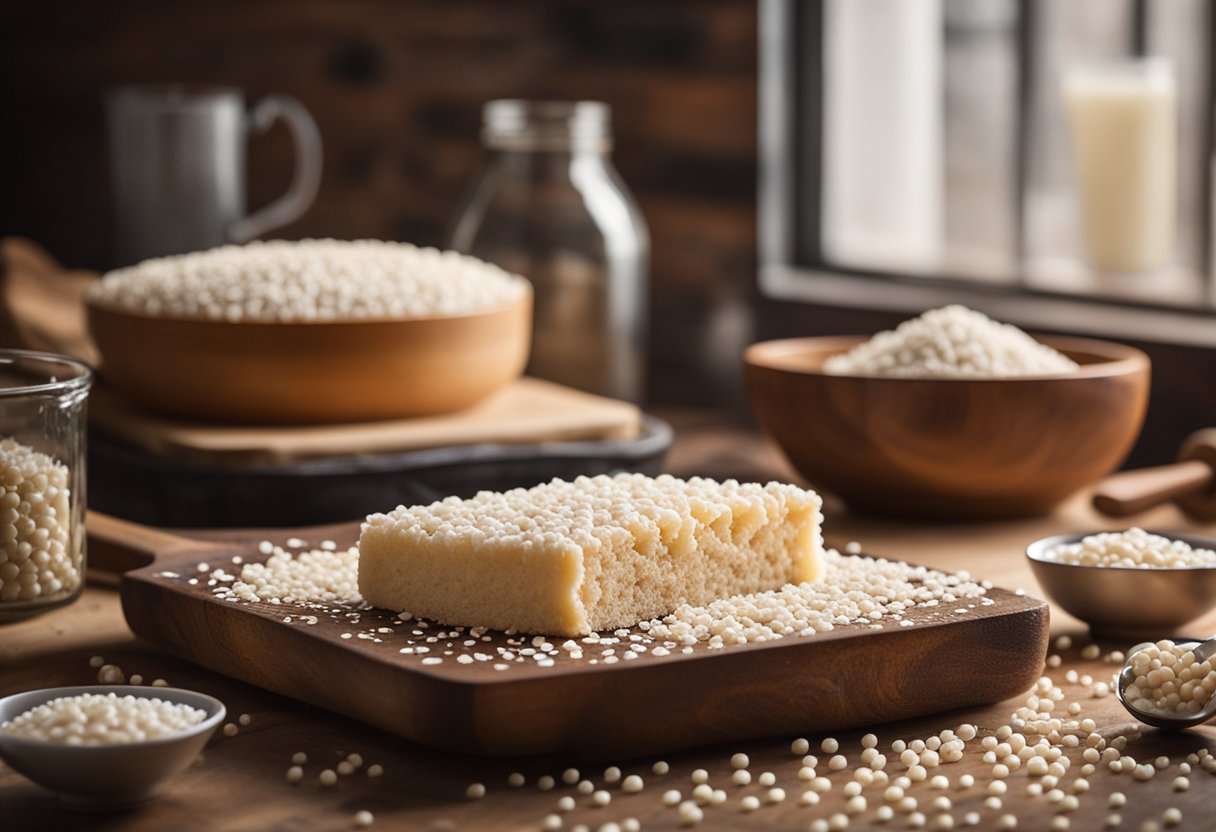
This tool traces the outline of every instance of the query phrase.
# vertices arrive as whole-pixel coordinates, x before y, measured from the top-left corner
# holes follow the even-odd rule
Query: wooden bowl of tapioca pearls
[[[758,343],[745,350],[745,375],[752,412],[802,476],[814,486],[838,496],[853,510],[887,516],[979,520],[1045,514],[1071,495],[1117,469],[1139,435],[1147,407],[1150,378],[1150,359],[1139,350],[1108,341],[1047,336],[1039,340],[1077,362],[1077,369],[1062,374],[1008,378],[910,378],[831,374],[824,371],[825,360],[849,351],[867,339],[859,336],[798,338]]]

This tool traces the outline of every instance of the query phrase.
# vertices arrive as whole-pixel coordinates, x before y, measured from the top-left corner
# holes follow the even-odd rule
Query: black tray
[[[628,471],[658,474],[673,437],[667,422],[645,414],[640,435],[631,440],[558,442],[537,444],[483,444],[420,450],[393,454],[334,457],[283,465],[240,468],[200,466],[163,459],[93,429],[88,439],[88,507],[114,516],[149,525],[199,528],[296,526],[346,521],[404,504],[428,503],[452,495],[467,497],[481,490],[500,490],[533,485],[552,479]]]

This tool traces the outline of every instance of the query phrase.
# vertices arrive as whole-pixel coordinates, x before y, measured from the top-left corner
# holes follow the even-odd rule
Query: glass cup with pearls
[[[47,353],[19,350],[0,350],[0,623],[25,618],[75,600],[83,589],[85,568],[85,483],[86,401],[93,377],[89,366],[73,358]]]

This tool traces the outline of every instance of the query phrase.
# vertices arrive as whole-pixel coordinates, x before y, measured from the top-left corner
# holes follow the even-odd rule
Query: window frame
[[[770,299],[844,308],[913,314],[941,304],[960,303],[1023,326],[1150,342],[1216,348],[1216,287],[1212,286],[1211,177],[1203,178],[1199,224],[1203,304],[1186,306],[1126,298],[1052,291],[1027,285],[1021,273],[1014,283],[981,282],[959,274],[907,275],[826,263],[820,247],[823,77],[823,0],[759,0],[759,150],[758,239],[760,292]],[[1031,128],[1028,114],[1035,67],[1034,28],[1039,0],[1017,0],[1017,96],[1014,227],[1018,263],[1025,263],[1025,200]],[[1200,145],[1205,159],[1212,160],[1216,126],[1216,4],[1205,5],[1206,59],[1203,96],[1206,111],[1215,117],[1206,119]],[[1133,0],[1132,53],[1144,51],[1147,0]]]

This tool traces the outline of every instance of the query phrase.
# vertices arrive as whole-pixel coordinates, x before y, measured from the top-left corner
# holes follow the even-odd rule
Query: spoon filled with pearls
[[[1179,730],[1197,726],[1216,716],[1216,639],[1202,641],[1185,639],[1141,643],[1132,648],[1117,679],[1116,691],[1118,699],[1135,718],[1154,727]]]

